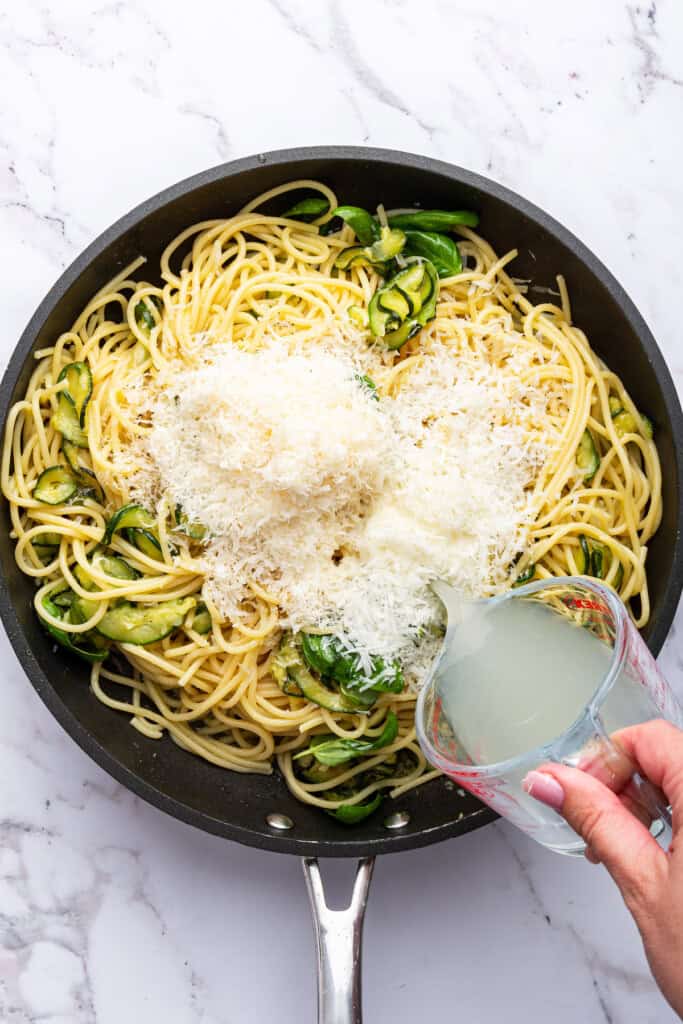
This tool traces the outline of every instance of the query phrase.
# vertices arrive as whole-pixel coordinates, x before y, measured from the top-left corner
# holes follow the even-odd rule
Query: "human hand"
[[[585,770],[549,763],[527,775],[523,786],[532,796],[558,811],[587,844],[586,857],[593,863],[602,863],[615,881],[639,929],[652,973],[666,999],[683,1019],[683,732],[668,722],[656,720],[619,731],[613,738],[644,777],[662,790],[673,809],[673,839],[668,853],[662,850],[648,830],[650,819],[638,799],[632,783],[615,792]]]

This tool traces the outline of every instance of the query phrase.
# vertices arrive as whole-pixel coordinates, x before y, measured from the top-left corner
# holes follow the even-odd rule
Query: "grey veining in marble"
[[[108,224],[147,196],[184,176],[232,157],[290,145],[362,142],[434,155],[492,176],[543,206],[579,235],[618,276],[650,323],[680,387],[683,383],[680,325],[683,134],[683,8],[674,0],[637,4],[611,0],[550,3],[545,0],[364,0],[256,0],[228,3],[168,0],[0,0],[0,274],[3,362],[39,299],[67,263]],[[0,724],[0,1016],[7,1024],[110,1024],[142,1020],[172,1024],[244,1024],[275,1019],[284,1024],[314,1019],[313,939],[299,863],[230,845],[168,819],[112,783],[62,732],[36,698],[2,636],[3,708]],[[571,1024],[666,1024],[674,1019],[651,980],[635,929],[603,869],[546,853],[506,826],[496,826],[438,847],[383,859],[375,872],[366,929],[365,1019],[403,1024],[416,1019]],[[660,659],[668,678],[683,692],[681,616]],[[325,870],[337,889],[347,882],[351,866],[334,863]],[[258,983],[249,979],[254,963],[261,964]]]

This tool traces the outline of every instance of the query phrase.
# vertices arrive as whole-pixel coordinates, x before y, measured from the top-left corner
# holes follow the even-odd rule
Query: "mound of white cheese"
[[[277,594],[284,617],[294,629],[313,627],[343,632],[359,650],[402,659],[409,674],[419,675],[422,659],[416,638],[435,617],[437,605],[427,585],[434,578],[446,578],[468,596],[488,595],[505,584],[513,557],[522,547],[531,516],[528,488],[545,453],[530,440],[542,397],[519,383],[519,366],[495,366],[482,354],[462,354],[436,342],[378,398],[359,376],[378,366],[359,363],[358,355],[326,346],[290,351],[274,338],[256,353],[228,344],[213,348],[202,365],[167,380],[154,397],[142,488],[182,505],[186,514],[208,526],[212,537],[203,554],[207,594],[226,618],[238,617],[252,579]]]

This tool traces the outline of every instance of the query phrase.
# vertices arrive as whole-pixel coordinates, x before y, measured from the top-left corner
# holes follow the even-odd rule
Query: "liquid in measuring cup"
[[[597,735],[588,708],[592,708],[607,735],[626,726],[661,716],[661,712],[644,682],[624,661],[598,706],[594,701],[615,660],[614,631],[603,627],[599,603],[588,602],[588,613],[574,611],[572,594],[554,607],[538,600],[510,599],[449,606],[449,637],[433,679],[433,735],[447,737],[448,759],[485,768],[468,776],[450,773],[443,757],[439,765],[545,845],[559,852],[578,853],[584,848],[580,839],[559,815],[522,791],[522,780],[527,772],[549,759],[578,765]],[[487,774],[486,767],[516,759],[500,773]]]

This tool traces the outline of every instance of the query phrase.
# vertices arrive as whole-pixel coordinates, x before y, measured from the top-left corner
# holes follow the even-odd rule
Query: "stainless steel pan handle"
[[[375,858],[359,860],[350,904],[345,910],[332,910],[327,905],[318,862],[316,858],[304,858],[303,867],[312,908],[318,952],[318,1024],[362,1024],[361,979],[361,951],[363,922]]]

